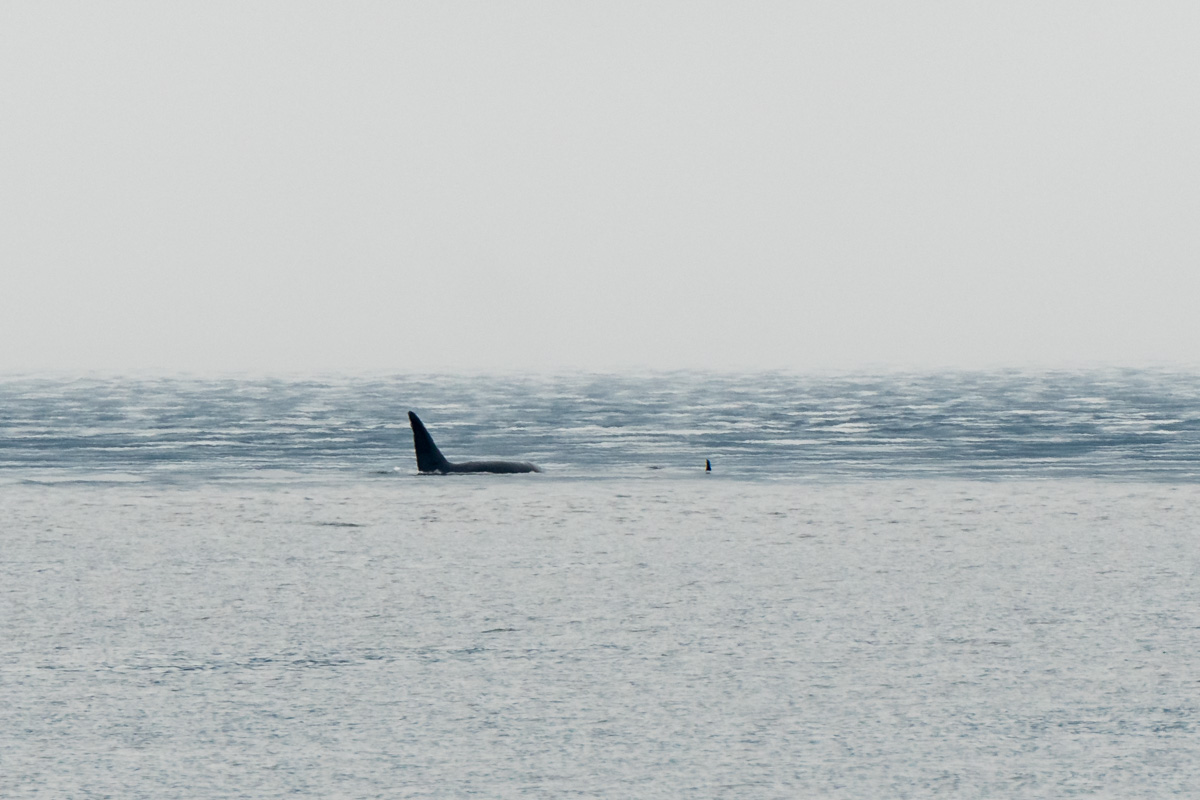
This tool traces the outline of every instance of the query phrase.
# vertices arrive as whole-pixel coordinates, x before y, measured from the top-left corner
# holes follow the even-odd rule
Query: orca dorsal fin
[[[424,425],[414,412],[410,411],[408,413],[412,429],[418,469],[421,473],[432,472],[445,472],[449,470],[451,465],[438,448]]]

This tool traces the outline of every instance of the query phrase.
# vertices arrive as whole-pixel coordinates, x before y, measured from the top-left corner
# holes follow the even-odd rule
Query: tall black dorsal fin
[[[418,469],[421,473],[430,472],[446,472],[450,470],[451,465],[440,451],[422,422],[415,413],[409,410],[408,414],[412,428]]]

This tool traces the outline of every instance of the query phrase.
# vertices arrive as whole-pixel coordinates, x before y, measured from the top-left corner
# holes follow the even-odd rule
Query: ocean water
[[[0,797],[131,798],[417,797],[914,798],[1200,797],[1200,376],[1160,371],[856,376],[714,375],[327,378],[303,380],[10,377],[0,382]],[[405,411],[417,410],[449,458],[529,458],[547,469],[540,475],[417,476]]]

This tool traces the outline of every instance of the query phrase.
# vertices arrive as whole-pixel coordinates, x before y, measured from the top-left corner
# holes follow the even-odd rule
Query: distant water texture
[[[1200,797],[1200,377],[1159,372],[1003,373],[845,377],[672,375],[248,380],[11,378],[0,381],[0,798],[658,798],[662,799]],[[419,413],[449,458],[532,459],[545,474],[418,476],[406,413]]]
[[[448,457],[529,458],[560,476],[630,475],[652,469],[687,475],[709,458],[725,477],[809,479],[853,477],[1098,477],[1137,480],[1194,481],[1200,478],[1200,376],[1157,372],[1023,373],[1014,372],[852,377],[805,377],[779,374],[734,376],[679,374],[639,377],[486,378],[460,377],[313,380],[59,379],[18,378],[0,381],[0,480],[146,480],[338,478],[361,480],[367,472],[415,470],[406,411],[420,413]]]

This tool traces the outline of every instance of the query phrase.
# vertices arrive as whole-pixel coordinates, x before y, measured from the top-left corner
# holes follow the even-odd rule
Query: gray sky
[[[0,3],[0,371],[60,369],[231,371],[698,368],[783,369],[1200,364],[1200,5],[1194,2],[814,3],[452,3],[46,3]]]

